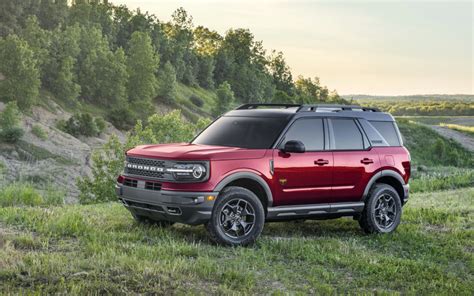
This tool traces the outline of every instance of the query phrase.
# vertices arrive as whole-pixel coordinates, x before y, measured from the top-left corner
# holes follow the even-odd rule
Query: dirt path
[[[469,150],[473,152],[474,152],[474,138],[460,132],[450,129],[446,127],[431,125],[430,127],[432,128],[444,137],[452,139],[456,141],[464,147]]]

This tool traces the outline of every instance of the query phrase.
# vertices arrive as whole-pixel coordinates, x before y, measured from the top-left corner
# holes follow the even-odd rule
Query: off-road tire
[[[214,205],[210,221],[205,225],[208,231],[211,239],[218,244],[228,246],[248,246],[253,244],[260,235],[263,229],[265,221],[265,212],[262,203],[254,193],[247,189],[241,187],[231,186],[224,189],[218,197]],[[249,210],[252,209],[254,216],[248,216],[253,218],[253,226],[249,229],[248,233],[245,233],[245,227],[238,223],[240,230],[244,232],[241,237],[231,237],[230,234],[226,234],[225,228],[222,224],[223,221],[226,221],[223,215],[227,215],[223,212],[230,206],[228,205],[234,203],[239,200],[241,204],[247,204]],[[232,224],[232,221],[227,222]]]
[[[160,227],[165,228],[173,225],[175,222],[164,220],[155,220],[150,218],[146,216],[136,215],[138,214],[131,212],[133,213],[131,213],[135,221],[140,224],[157,226]]]
[[[377,183],[370,190],[366,200],[364,209],[360,216],[358,220],[360,226],[366,234],[379,233],[388,233],[392,232],[397,228],[400,223],[402,213],[402,209],[401,200],[396,190],[391,186],[387,184]],[[380,198],[385,196],[393,201],[393,207],[395,210],[395,214],[393,218],[393,222],[389,225],[387,227],[383,227],[380,223],[377,222],[376,213],[376,205]]]

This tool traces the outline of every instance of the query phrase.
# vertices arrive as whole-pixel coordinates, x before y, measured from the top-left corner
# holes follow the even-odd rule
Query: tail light
[[[125,179],[122,175],[120,175],[118,176],[116,182],[117,180],[117,183],[123,184]]]
[[[403,164],[402,165],[404,169],[405,173],[405,180],[403,180],[407,183],[411,175],[411,165],[410,161],[405,161],[401,163]]]

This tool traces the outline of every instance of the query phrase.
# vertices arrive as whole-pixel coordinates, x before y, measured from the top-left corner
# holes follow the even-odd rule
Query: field
[[[390,235],[364,235],[355,221],[347,219],[266,224],[263,236],[255,247],[249,248],[221,248],[210,243],[203,227],[176,226],[166,229],[137,225],[121,205],[114,203],[86,206],[78,205],[43,207],[0,207],[0,231],[3,232],[0,251],[0,290],[6,293],[22,293],[26,292],[83,294],[87,292],[120,294],[125,293],[144,293],[148,291],[177,294],[192,293],[208,294],[289,293],[397,293],[473,295],[474,289],[474,188],[423,194],[413,194],[405,208],[402,223],[396,232]]]

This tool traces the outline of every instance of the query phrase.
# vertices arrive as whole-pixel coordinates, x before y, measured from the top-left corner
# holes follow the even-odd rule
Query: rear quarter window
[[[394,122],[388,121],[369,121],[372,125],[382,136],[385,139],[389,146],[401,146],[401,144],[398,131],[396,127]]]

